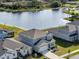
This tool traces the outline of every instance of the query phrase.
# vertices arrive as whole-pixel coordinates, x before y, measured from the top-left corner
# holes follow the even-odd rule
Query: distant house
[[[0,29],[0,39],[2,39],[14,37],[14,32],[12,31],[6,30],[4,29]]]
[[[54,29],[48,31],[52,33],[54,37],[60,38],[65,40],[68,41],[72,42],[79,41],[79,20],[75,21],[72,22],[68,23],[67,23],[65,27],[60,29]]]
[[[3,47],[4,47],[9,50],[11,50],[17,54],[14,55],[19,56],[23,56],[33,53],[30,51],[32,51],[31,47],[20,42],[10,38],[11,39],[5,39],[3,43]]]
[[[28,30],[20,33],[18,38],[16,39],[23,43],[32,47],[33,50],[39,53],[42,53],[44,51],[49,51],[47,50],[52,48],[52,51],[55,47],[55,41],[52,36],[52,34],[48,34],[48,33],[41,30],[35,29],[30,29],[32,30]]]

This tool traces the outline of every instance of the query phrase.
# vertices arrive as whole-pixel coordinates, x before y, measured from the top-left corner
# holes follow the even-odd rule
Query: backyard
[[[64,54],[68,53],[69,50],[70,52],[75,50],[79,49],[79,43],[71,43],[57,38],[56,39],[55,37],[58,50],[54,53],[59,56],[60,56]]]

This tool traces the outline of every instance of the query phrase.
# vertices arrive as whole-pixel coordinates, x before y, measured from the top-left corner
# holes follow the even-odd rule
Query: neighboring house
[[[16,39],[23,43],[32,47],[34,51],[40,53],[44,51],[49,51],[47,50],[52,48],[52,51],[55,47],[55,41],[52,36],[52,35],[47,33],[47,32],[41,30],[35,29],[30,29],[32,30],[28,30],[20,33],[18,38]]]
[[[2,39],[14,37],[14,32],[12,31],[6,30],[4,29],[0,29],[0,39]]]
[[[15,54],[17,53],[13,52],[15,51],[9,50],[4,47],[3,46],[4,43],[2,42],[5,42],[1,39],[0,40],[0,59],[13,59],[17,57]]]
[[[21,56],[25,56],[32,53],[31,51],[32,51],[31,47],[20,42],[10,38],[11,39],[5,39],[3,43],[3,47],[4,47],[9,50],[11,50],[15,52],[17,53],[14,55]]]
[[[17,58],[15,54],[17,54],[13,51],[10,51],[6,49],[2,49],[1,51],[0,49],[0,59],[12,59]]]
[[[68,23],[67,23],[65,27],[60,29],[61,28],[58,29],[54,29],[48,31],[52,33],[54,37],[60,38],[65,40],[68,41],[72,42],[79,41],[79,20],[75,21],[72,22]]]

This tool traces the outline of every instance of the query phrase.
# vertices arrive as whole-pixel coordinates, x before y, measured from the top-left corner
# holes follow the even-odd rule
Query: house
[[[79,41],[79,20],[75,21],[73,21],[69,23],[67,23],[65,27],[57,29],[52,29],[48,31],[52,33],[54,37],[60,38],[65,40],[71,42]]]
[[[2,39],[14,37],[14,32],[9,30],[1,29],[0,30],[0,39]]]
[[[15,52],[11,50],[9,50],[4,47],[3,46],[3,41],[4,40],[0,39],[0,59],[13,59],[17,57]]]
[[[55,40],[53,38],[51,33],[48,33],[44,31],[36,29],[32,29],[30,30],[24,31],[20,33],[18,38],[16,39],[23,43],[32,47],[32,50],[38,53],[42,53],[43,51],[47,51],[52,48],[52,51],[55,47]]]
[[[18,57],[15,56],[15,52],[12,52],[12,54],[9,50],[5,49],[1,49],[3,50],[0,50],[0,59],[13,59]]]
[[[28,55],[32,53],[31,51],[32,51],[31,47],[20,42],[10,38],[11,39],[7,38],[9,39],[5,39],[3,43],[3,47],[4,47],[9,50],[9,49],[15,52],[16,52],[16,56],[24,56]]]

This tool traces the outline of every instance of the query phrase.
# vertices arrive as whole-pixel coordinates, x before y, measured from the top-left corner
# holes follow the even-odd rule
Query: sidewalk
[[[63,54],[65,55],[59,56],[62,58],[69,55],[69,54],[73,54],[74,53],[79,52],[79,48],[78,50],[73,51],[69,53]]]

